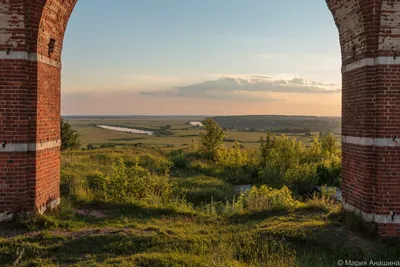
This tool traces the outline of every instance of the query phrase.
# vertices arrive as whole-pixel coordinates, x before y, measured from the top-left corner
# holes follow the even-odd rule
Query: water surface
[[[132,128],[120,127],[112,126],[102,125],[98,125],[99,128],[115,131],[121,132],[125,132],[129,133],[138,134],[149,135],[151,136],[155,133],[151,131],[140,130]]]

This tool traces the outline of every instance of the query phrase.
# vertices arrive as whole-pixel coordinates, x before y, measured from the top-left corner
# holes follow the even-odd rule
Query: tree
[[[73,129],[71,125],[62,118],[61,118],[60,122],[61,130],[61,151],[63,151],[73,149],[77,149],[81,146],[79,138],[80,137],[79,133]]]
[[[202,122],[205,130],[205,132],[200,133],[201,143],[201,149],[203,152],[211,154],[211,156],[214,156],[219,147],[223,144],[223,141],[226,135],[226,131],[223,131],[221,127],[220,127],[213,119],[209,118]]]
[[[337,153],[338,149],[338,144],[337,146],[335,135],[334,137],[333,133],[330,132],[326,134],[322,134],[322,136],[320,136],[322,152],[328,155],[334,155]]]

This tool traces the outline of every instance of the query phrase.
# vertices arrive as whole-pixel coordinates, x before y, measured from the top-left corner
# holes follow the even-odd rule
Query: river
[[[98,125],[99,128],[115,131],[122,132],[132,133],[135,134],[150,135],[150,136],[154,135],[154,132],[150,131],[140,130],[132,128],[119,127],[113,126],[102,125]]]

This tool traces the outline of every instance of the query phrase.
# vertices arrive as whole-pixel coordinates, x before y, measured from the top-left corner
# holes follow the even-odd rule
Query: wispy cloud
[[[329,84],[315,81],[309,81],[305,79],[297,77],[290,79],[276,78],[258,75],[259,76],[235,77],[224,77],[195,84],[176,87],[171,90],[142,92],[143,95],[156,95],[190,97],[216,99],[235,100],[262,101],[278,101],[283,100],[275,95],[277,93],[290,93],[313,94],[326,94],[339,93],[341,90],[340,86],[329,82]]]

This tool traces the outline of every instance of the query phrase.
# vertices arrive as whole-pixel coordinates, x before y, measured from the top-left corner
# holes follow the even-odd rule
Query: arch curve
[[[400,228],[400,206],[396,197],[400,188],[400,149],[398,137],[400,130],[400,57],[400,2],[391,0],[326,0],[338,28],[342,54],[342,67],[343,79],[342,102],[343,199],[345,209],[361,214],[365,220],[377,225],[381,235],[398,235]],[[59,202],[60,156],[60,114],[61,58],[64,35],[71,14],[78,0],[1,0],[0,6],[0,221],[8,219],[11,213],[21,210],[44,212],[48,208],[54,207]]]

